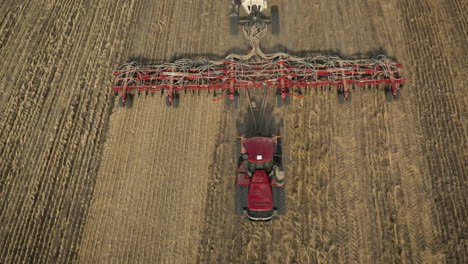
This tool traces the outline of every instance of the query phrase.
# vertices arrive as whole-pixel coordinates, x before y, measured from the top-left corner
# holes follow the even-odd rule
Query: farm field
[[[222,102],[212,102],[212,95],[183,96],[178,109],[167,108],[160,96],[136,97],[132,109],[122,109],[111,91],[112,71],[131,56],[139,56],[165,62],[175,55],[189,58],[222,57],[232,51],[243,52],[250,48],[242,36],[229,36],[228,1],[178,0],[50,1],[6,0],[0,8],[0,231],[0,263],[378,263],[468,263],[468,170],[466,77],[462,73],[466,68],[468,30],[467,3],[461,0],[382,1],[370,0],[343,1],[325,0],[270,1],[279,6],[282,27],[280,36],[267,35],[261,43],[264,52],[286,51],[297,54],[340,54],[345,57],[369,56],[385,53],[403,63],[405,77],[409,79],[398,102],[386,103],[383,92],[358,88],[353,92],[353,103],[338,105],[335,92],[311,90],[304,99],[294,98],[291,106],[272,110],[271,117],[282,121],[281,133],[285,142],[287,215],[268,222],[252,222],[233,214],[235,165],[232,160],[237,136],[245,132],[246,110],[226,110]]]

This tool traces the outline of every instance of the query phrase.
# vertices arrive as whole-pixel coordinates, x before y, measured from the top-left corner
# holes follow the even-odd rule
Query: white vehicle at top
[[[267,10],[267,1],[265,0],[242,0],[241,3],[242,6],[247,14],[250,14],[254,5],[258,8],[259,12],[264,12],[262,11]]]
[[[277,6],[272,6],[270,12],[270,17],[265,14],[268,7],[267,0],[231,0],[230,17],[230,31],[232,35],[238,35],[239,25],[242,25],[256,23],[264,23],[271,24],[272,28],[272,34],[279,34],[279,12]],[[247,16],[241,16],[240,7],[241,6]]]

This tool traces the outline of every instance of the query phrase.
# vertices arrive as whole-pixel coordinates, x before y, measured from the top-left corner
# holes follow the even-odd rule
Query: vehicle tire
[[[236,16],[230,16],[230,34],[233,35],[237,35],[239,30],[239,18],[236,14]]]
[[[396,91],[395,100],[400,100],[401,97],[400,90],[398,90]]]
[[[392,102],[393,100],[393,94],[391,89],[387,89],[385,93],[386,94],[386,98],[387,102]]]
[[[242,148],[241,144],[242,144],[241,138],[237,138],[236,143],[236,147],[235,160],[238,162],[240,162],[241,158],[241,154]]]
[[[276,208],[278,215],[285,215],[286,211],[285,201],[286,199],[285,191],[285,187],[272,187],[273,198],[274,208]]]
[[[347,102],[350,103],[351,103],[352,99],[352,94],[349,90],[348,92]]]
[[[224,101],[225,103],[225,107],[226,109],[230,109],[231,105],[230,98],[229,96],[226,96]]]
[[[234,97],[234,102],[233,100],[234,108],[237,109],[239,108],[239,94],[235,94]]]
[[[344,104],[344,93],[341,91],[339,91],[338,94],[338,98],[339,104]]]
[[[169,99],[169,96],[166,96],[165,99],[165,103],[167,107],[170,107],[171,105],[171,103]]]
[[[282,138],[277,138],[277,143],[276,150],[274,156],[275,154],[274,162],[280,167],[284,166],[283,165],[282,152]]]
[[[281,94],[277,94],[276,97],[276,105],[277,107],[281,107],[282,105],[282,101]]]
[[[244,210],[247,208],[248,194],[248,186],[242,186],[236,185],[235,188],[235,214],[238,215],[243,215]]]
[[[124,107],[126,105],[124,105],[122,97],[119,97],[119,105],[120,107]]]
[[[272,6],[271,9],[271,16],[272,34],[274,35],[278,35],[280,32],[280,20],[278,6]]]
[[[291,95],[289,94],[287,95],[286,96],[284,104],[286,105],[290,105],[291,103]]]
[[[175,108],[178,108],[180,100],[180,98],[179,94],[174,94],[172,106]]]
[[[128,94],[126,97],[125,107],[128,109],[132,107],[133,101],[133,96],[132,94]]]

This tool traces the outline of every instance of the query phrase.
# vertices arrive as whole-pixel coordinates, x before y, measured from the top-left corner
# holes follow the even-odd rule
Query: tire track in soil
[[[466,147],[466,117],[463,74],[463,41],[466,36],[466,17],[460,13],[465,5],[462,1],[425,0],[417,4],[399,0],[388,3],[353,3],[345,8],[355,11],[352,15],[335,2],[320,1],[311,6],[313,13],[305,20],[300,16],[287,16],[284,21],[305,23],[313,39],[286,33],[294,47],[341,47],[345,53],[365,50],[366,34],[398,55],[409,68],[408,75],[412,82],[404,95],[409,102],[383,106],[378,98],[369,106],[353,102],[351,118],[363,115],[364,109],[372,111],[351,128],[361,147],[359,152],[341,153],[346,140],[334,138],[343,134],[340,109],[328,103],[293,105],[290,118],[294,123],[286,122],[288,141],[287,151],[297,158],[290,163],[288,169],[297,173],[288,180],[288,214],[279,221],[268,223],[247,223],[232,216],[232,187],[230,154],[233,124],[232,113],[223,113],[225,128],[220,127],[217,113],[207,117],[218,131],[225,131],[228,137],[219,136],[216,162],[212,162],[218,180],[217,193],[206,196],[201,191],[195,200],[205,200],[205,208],[211,215],[208,220],[218,229],[205,229],[190,242],[158,241],[148,248],[145,244],[153,242],[151,235],[162,229],[166,237],[181,238],[186,232],[174,227],[188,227],[190,233],[197,233],[196,224],[188,226],[193,217],[175,221],[169,226],[162,216],[148,228],[127,225],[131,221],[151,218],[155,215],[181,216],[182,208],[170,211],[175,201],[187,205],[189,196],[178,197],[175,186],[156,193],[144,188],[153,185],[181,185],[181,177],[172,182],[168,177],[157,177],[146,182],[126,182],[140,193],[127,196],[119,183],[105,186],[130,209],[134,201],[144,200],[141,206],[119,221],[127,226],[116,228],[125,234],[134,233],[145,237],[138,241],[117,236],[121,240],[111,244],[114,250],[127,241],[123,249],[135,252],[135,259],[128,253],[108,256],[116,251],[99,251],[108,243],[98,235],[114,232],[104,218],[124,213],[125,208],[111,208],[113,200],[104,193],[95,193],[95,201],[101,208],[97,231],[83,246],[96,259],[137,261],[154,260],[152,252],[157,252],[159,263],[174,255],[182,261],[194,261],[195,251],[191,255],[182,251],[198,241],[208,241],[198,247],[197,260],[214,260],[221,263],[260,261],[306,262],[383,259],[393,262],[465,262],[463,232],[466,228],[466,201],[462,184],[466,181],[466,155],[461,154]],[[140,3],[118,3],[102,2],[94,12],[88,12],[87,7],[54,2],[50,4],[17,2],[20,9],[2,6],[0,25],[0,47],[2,76],[0,85],[5,88],[0,101],[0,183],[1,221],[6,223],[0,230],[4,240],[0,241],[0,256],[8,261],[28,261],[34,257],[41,262],[76,262],[81,238],[87,234],[83,226],[88,210],[100,161],[92,158],[101,154],[110,110],[107,79],[110,69],[135,47],[147,57],[168,58],[176,51],[212,51],[214,38],[220,43],[228,26],[217,27],[209,33],[202,26],[195,46],[189,39],[191,35],[163,34],[152,37],[135,22],[144,4]],[[164,2],[156,8],[164,14],[143,18],[148,28],[178,32],[177,23],[165,27],[170,15],[181,16],[180,25],[190,21],[187,7]],[[115,113],[116,123],[150,126],[146,121],[168,115],[167,108],[160,112],[155,109],[136,119],[131,113]],[[151,175],[160,170],[179,175],[183,171],[179,164],[157,156],[153,161],[159,165],[146,166]],[[169,137],[151,143],[149,149],[161,146],[164,153],[175,152],[183,157],[194,150],[185,151],[179,144],[173,150],[165,143]],[[123,160],[114,154],[101,168],[118,178],[119,169],[113,166]],[[227,3],[193,2],[203,10],[226,10]],[[302,113],[300,109],[312,107],[316,112],[328,109],[335,114],[311,120],[313,113]],[[142,145],[147,141],[143,138],[134,141],[127,130],[110,136]],[[318,154],[309,149],[321,149],[330,142],[331,146],[322,169]],[[172,120],[161,120],[166,127],[187,120],[189,113],[183,113]],[[122,168],[129,175],[139,175],[139,169],[126,160]],[[119,40],[129,28],[137,38],[138,44]],[[188,144],[192,127],[184,123],[185,129],[181,144]],[[356,22],[357,17],[369,14],[373,23]],[[303,135],[292,128],[298,122],[309,131]],[[315,17],[336,17],[337,11],[342,13],[334,23]],[[297,7],[280,5],[282,10],[302,12]],[[125,145],[123,156],[129,157],[135,150]],[[154,198],[168,203],[158,207],[149,201]],[[354,33],[352,44],[338,41]],[[202,130],[205,137],[213,136],[206,124]],[[202,224],[202,216],[194,213],[193,221]],[[351,166],[352,172],[347,179],[338,178],[344,174]],[[439,69],[423,62],[428,60],[444,67]],[[355,21],[356,29],[339,26]],[[369,94],[354,98],[368,102]],[[393,28],[401,23],[403,36]],[[372,193],[356,200],[356,193]],[[189,31],[194,31],[197,23],[189,23]],[[336,159],[349,157],[353,159],[337,163]],[[333,95],[319,95],[330,102]],[[206,21],[203,11],[197,21]],[[205,141],[204,148],[209,152],[211,145]],[[387,14],[389,9],[401,21]],[[297,28],[289,26],[289,32],[297,32]],[[134,110],[143,111],[143,105],[137,106]],[[192,99],[186,103],[194,109]],[[91,223],[96,215],[89,213]],[[207,160],[197,157],[199,164]],[[338,245],[332,240],[340,237]],[[83,51],[92,51],[83,57]],[[364,223],[376,222],[378,226]],[[206,209],[213,206],[220,210]]]
[[[219,105],[209,102],[209,98],[203,97],[196,98],[182,97],[182,106],[177,109],[168,109],[160,99],[154,99],[158,105],[140,98],[136,99],[134,109],[125,112],[126,119],[134,117],[136,112],[144,113],[134,120],[151,120],[142,131],[152,130],[151,126],[166,126],[163,134],[150,137],[144,132],[140,145],[155,137],[163,137],[158,151],[167,158],[158,159],[160,171],[155,171],[157,175],[150,175],[159,179],[153,189],[158,200],[153,202],[153,208],[144,208],[153,221],[150,225],[152,229],[146,231],[147,241],[153,241],[149,236],[166,238],[153,244],[154,253],[144,253],[145,246],[141,242],[141,238],[134,237],[130,232],[143,234],[139,224],[128,226],[134,219],[141,222],[144,217],[136,217],[132,205],[138,201],[132,196],[119,203],[128,192],[141,190],[135,179],[127,179],[126,188],[121,189],[121,193],[111,194],[117,201],[108,201],[108,207],[127,211],[128,218],[119,218],[119,212],[113,213],[109,212],[110,216],[98,212],[102,206],[102,199],[98,194],[93,204],[93,214],[100,218],[87,226],[85,245],[80,253],[81,260],[92,259],[108,260],[135,259],[149,262],[186,261],[192,257],[187,254],[198,241],[192,233],[186,231],[191,229],[198,234],[197,227],[201,219],[201,213],[196,211],[195,206],[204,206],[196,200],[204,200],[203,192],[198,189],[206,184],[206,177],[209,173],[204,165],[208,161],[213,159],[212,154],[208,149],[212,149],[214,135],[220,118]],[[195,49],[213,43],[212,38],[200,38],[198,43],[189,36],[181,36],[177,34],[182,28],[174,22],[168,30],[171,34],[151,37],[143,31],[138,31],[134,46],[128,49],[148,58],[168,58],[173,50]],[[110,181],[109,166],[127,161],[131,155],[142,151],[140,147],[134,146],[113,161],[109,161],[99,173],[103,179],[96,187],[97,193],[106,193],[105,189],[116,185]],[[126,130],[109,140],[131,138],[129,124],[117,115],[111,125],[110,134],[119,123]],[[116,216],[122,224],[119,230],[123,235],[112,235],[100,230],[103,225],[113,224],[108,221]],[[168,3],[160,6],[169,15],[180,17],[187,10],[185,6],[180,4],[171,5]],[[138,162],[122,169],[130,175],[141,175],[139,180],[149,183],[144,173],[138,170],[147,166]],[[197,149],[192,140],[184,137],[192,128],[201,131],[202,149]],[[94,242],[103,245],[108,241],[115,241],[101,253],[93,248]],[[114,143],[110,142],[105,156],[113,157]],[[193,221],[189,221],[185,208],[193,208],[194,212]],[[164,115],[164,120],[159,124],[154,123],[154,116]],[[165,38],[164,43],[176,43],[176,45],[164,45],[158,49],[154,47]],[[199,165],[192,163],[192,158],[202,154]],[[155,17],[153,13],[150,18],[142,14],[141,20],[150,21]],[[195,169],[193,178],[186,178],[191,169]],[[186,122],[191,119],[201,125],[194,126]],[[194,17],[198,9],[203,7],[198,6],[189,14]],[[93,233],[99,233],[105,236],[93,238]],[[193,113],[198,113],[198,122],[193,119]],[[147,148],[146,154],[157,150]],[[140,8],[144,8],[145,4],[141,3]],[[187,150],[184,145],[191,146]],[[114,177],[120,177],[118,172]],[[145,14],[151,13],[146,9]],[[135,250],[130,256],[131,249]],[[188,202],[194,205],[189,207]],[[191,185],[193,189],[187,190]],[[193,23],[194,29],[197,23]],[[140,41],[142,37],[146,41]]]
[[[25,219],[25,221],[21,221],[15,226],[23,230],[13,234],[20,235],[17,239],[22,239],[17,243],[11,243],[23,248],[22,254],[15,254],[16,260],[27,259],[31,260],[33,258],[48,262],[53,259],[57,260],[58,255],[66,259],[73,258],[73,246],[65,248],[67,256],[63,256],[63,250],[59,250],[70,240],[74,240],[73,245],[79,244],[76,237],[79,237],[75,231],[82,223],[86,210],[81,203],[86,201],[92,188],[91,182],[84,177],[86,185],[80,185],[76,186],[67,182],[78,177],[66,177],[66,175],[78,173],[82,174],[95,173],[95,169],[99,163],[99,159],[85,161],[81,159],[85,156],[92,157],[94,154],[99,155],[99,145],[93,146],[93,142],[101,142],[105,126],[108,109],[105,103],[109,96],[103,96],[89,100],[89,97],[84,96],[88,89],[83,89],[78,95],[71,96],[74,98],[69,110],[55,111],[60,114],[57,119],[55,116],[47,116],[52,112],[53,106],[44,104],[46,108],[41,110],[43,106],[40,100],[33,103],[34,111],[32,116],[23,112],[23,116],[27,116],[36,122],[38,118],[47,120],[48,124],[54,124],[52,134],[49,128],[44,132],[49,132],[48,141],[49,146],[45,148],[31,148],[35,150],[23,158],[26,160],[31,160],[35,163],[40,164],[39,168],[35,171],[28,172],[24,166],[26,162],[10,159],[19,164],[13,167],[13,171],[22,171],[23,176],[33,176],[26,180],[34,185],[25,185],[18,182],[22,179],[20,178],[15,178],[17,186],[25,190],[19,193],[28,193],[28,190],[32,190],[28,198],[29,203],[37,201],[37,205],[29,215],[35,218],[27,218],[16,215],[17,219]],[[63,54],[69,55],[72,46],[75,50],[79,47],[67,45],[63,47],[50,44],[42,45],[43,48],[38,50],[46,51],[49,56],[56,56],[47,58],[47,56],[41,55],[36,55],[30,67],[34,67],[36,76],[40,76],[44,73],[50,74],[50,78],[46,76],[45,80],[35,84],[41,88],[38,95],[42,96],[42,101],[53,98],[56,99],[62,94],[55,94],[61,90],[43,90],[47,85],[55,82],[54,78],[60,78],[53,69],[48,73],[47,66],[40,65],[45,61],[49,64],[62,63],[65,58]],[[47,38],[57,38],[56,41],[50,41],[49,43],[58,43],[63,46],[69,44],[68,40],[81,31],[75,30],[80,24],[74,25],[73,20],[73,16],[69,16],[62,10],[60,5],[55,6],[61,8],[56,8],[50,11],[60,13],[68,23],[61,23],[60,20],[55,20],[56,25],[61,25],[54,27],[46,27],[52,29],[62,31],[62,34],[41,34]],[[33,134],[31,130],[35,125],[23,117],[17,116],[13,118],[22,118],[21,122],[15,122],[16,125],[28,124],[29,133]],[[63,207],[65,197],[73,196],[75,192],[81,195],[78,201],[67,201],[67,204]],[[75,18],[84,14],[76,9],[80,5],[64,5],[64,9],[70,8],[75,9],[72,13],[76,14]],[[84,85],[93,88],[97,87],[92,85],[101,76],[97,76],[84,83]],[[89,108],[93,108],[93,104],[105,106],[100,108],[101,111],[89,111]],[[74,72],[78,72],[83,69],[83,64],[75,65]],[[36,25],[43,29],[45,21],[39,19]],[[16,134],[24,138],[19,143],[24,142],[28,142],[30,146],[32,142],[24,141],[25,132]],[[30,206],[27,204],[23,204],[23,212],[27,213]],[[71,164],[76,165],[81,171],[71,170]],[[48,174],[53,177],[49,184],[46,180]],[[78,145],[76,142],[87,143],[85,151],[83,145]],[[32,90],[30,86],[22,86],[27,89],[26,94]],[[67,123],[66,129],[57,129]],[[76,133],[84,128],[84,134]],[[55,108],[60,108],[59,99]],[[31,95],[28,99],[38,97],[35,95]],[[42,188],[53,190],[54,191],[48,192]],[[24,92],[20,90],[16,90],[18,94]],[[98,53],[106,51],[101,48]],[[59,164],[66,165],[60,169]],[[70,232],[74,237],[66,235]],[[42,127],[48,128],[43,122]],[[10,198],[11,204],[15,201]],[[74,226],[72,220],[76,220]],[[69,131],[75,130],[74,134]],[[94,124],[92,129],[90,124]],[[5,215],[1,215],[3,220]],[[29,235],[24,233],[29,231]],[[36,239],[35,234],[39,234]],[[73,88],[67,92],[73,91]],[[3,155],[8,153],[2,152]],[[58,140],[54,140],[57,136]],[[18,150],[14,153],[19,153]],[[83,20],[87,22],[90,20]]]
[[[21,231],[16,233],[19,235],[20,233],[24,233]],[[27,224],[29,222],[28,220]],[[26,227],[27,226],[23,227],[26,228]],[[24,236],[23,238],[25,238]],[[43,87],[43,86],[42,85],[42,87]],[[31,115],[30,114],[30,116],[31,116]],[[23,208],[24,208],[24,207],[23,206]],[[29,229],[29,228],[28,227],[28,229]],[[24,244],[24,241],[23,242]],[[24,251],[23,252],[24,254]],[[17,256],[18,258],[18,255]]]

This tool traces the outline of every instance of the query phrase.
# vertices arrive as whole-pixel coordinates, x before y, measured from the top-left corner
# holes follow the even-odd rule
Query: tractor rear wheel
[[[286,187],[272,187],[273,198],[274,208],[276,208],[278,215],[284,215],[286,212],[285,199],[286,201],[285,188]]]
[[[280,20],[278,6],[272,6],[271,9],[271,16],[272,34],[274,35],[278,35],[280,32]]]
[[[239,19],[238,15],[234,16],[230,16],[230,34],[233,35],[237,35],[239,30]]]
[[[243,215],[244,210],[247,208],[248,196],[248,186],[242,186],[236,185],[235,188],[235,214],[238,215]]]

